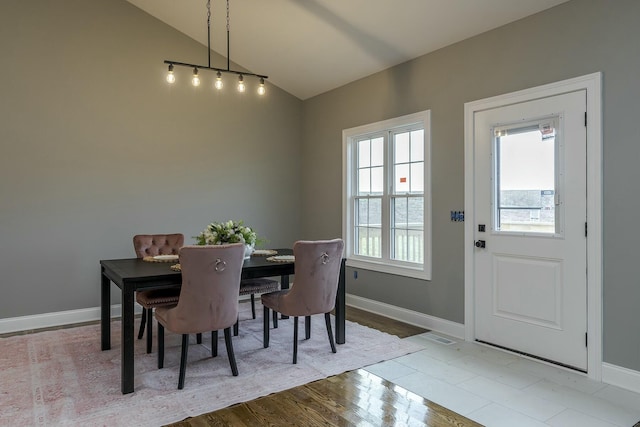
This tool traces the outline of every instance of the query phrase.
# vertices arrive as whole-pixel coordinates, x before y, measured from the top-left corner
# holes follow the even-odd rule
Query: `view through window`
[[[496,129],[494,142],[495,164],[494,170],[496,187],[494,193],[495,205],[495,231],[513,232],[556,233],[557,215],[556,160],[557,152],[555,122],[547,120],[542,122],[522,127]]]

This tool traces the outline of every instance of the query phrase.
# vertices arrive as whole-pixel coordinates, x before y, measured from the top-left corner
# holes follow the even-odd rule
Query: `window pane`
[[[381,231],[379,228],[363,227],[357,227],[356,249],[356,253],[360,255],[381,258]]]
[[[368,168],[358,170],[358,194],[360,195],[364,194],[368,194],[371,192],[370,173],[370,169]]]
[[[424,130],[420,130],[412,131],[411,134],[411,161],[413,162],[420,161],[424,161]]]
[[[371,140],[371,166],[380,166],[384,165],[384,151],[383,138],[379,137]]]
[[[393,250],[393,254],[392,258],[397,260],[406,261],[407,255],[407,229],[393,229],[393,241],[394,245]]]
[[[370,166],[370,155],[371,157],[370,148],[370,140],[366,139],[368,140],[363,140],[358,142],[358,168],[366,167]]]
[[[384,190],[384,167],[376,167],[371,169],[371,193],[376,194],[382,194]]]
[[[402,164],[398,165],[395,165],[394,194],[398,194],[409,193],[409,175],[410,171],[409,168],[409,164]]]
[[[382,222],[382,199],[376,198],[378,199],[369,199],[368,219],[367,224],[373,226],[380,227]]]
[[[394,245],[393,258],[400,261],[419,263],[423,262],[424,245],[423,241],[424,237],[423,231],[417,230],[409,230],[395,229],[393,232]]]
[[[357,205],[356,226],[366,225],[370,224],[368,222],[369,211],[368,207],[369,203],[368,199],[357,199]]]
[[[554,136],[544,138],[540,130],[535,127],[531,130],[508,130],[496,138],[497,163],[495,172],[497,185],[496,194],[497,199],[496,208],[497,230],[502,231],[533,232],[538,233],[556,233],[555,190],[555,166],[556,140]]]
[[[396,228],[406,228],[408,225],[407,198],[392,198],[393,210],[394,214],[393,223]]]
[[[424,226],[424,197],[409,197],[408,200],[408,226],[409,228],[422,230]]]
[[[399,133],[394,135],[394,163],[406,163],[410,161],[410,145],[409,136],[411,135],[407,132],[403,133]]]
[[[410,170],[411,175],[410,182],[410,193],[424,193],[424,162],[418,162],[416,163],[411,163]]]

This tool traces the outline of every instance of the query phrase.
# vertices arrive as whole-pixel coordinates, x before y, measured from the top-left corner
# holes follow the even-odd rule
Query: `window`
[[[553,235],[561,235],[561,230],[559,218],[561,206],[557,198],[561,172],[558,168],[558,159],[560,148],[556,134],[557,123],[561,120],[557,116],[540,120],[527,124],[518,123],[494,128],[493,149],[493,217],[494,231],[501,234],[518,233],[531,233]]]
[[[344,197],[343,204],[343,233],[346,243],[347,265],[354,267],[430,280],[431,269],[430,196],[430,111],[422,112],[346,130],[343,131],[343,157],[344,161],[343,176]]]

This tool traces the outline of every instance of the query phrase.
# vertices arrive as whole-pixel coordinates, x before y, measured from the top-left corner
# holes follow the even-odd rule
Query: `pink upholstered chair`
[[[332,352],[336,351],[330,320],[330,312],[334,308],[344,245],[341,239],[314,241],[299,241],[294,244],[295,268],[295,281],[291,289],[262,294],[261,299],[264,309],[264,348],[269,347],[269,319],[270,309],[287,316],[294,316],[293,359],[293,363],[297,364],[298,316],[305,316],[306,324],[306,338],[310,338],[310,316],[317,314],[324,314],[327,331]]]
[[[182,275],[182,284],[178,304],[172,307],[158,307],[154,313],[158,323],[158,367],[162,369],[164,360],[164,328],[172,332],[182,334],[182,346],[178,389],[182,389],[184,385],[189,335],[211,331],[212,347],[212,356],[217,356],[217,331],[223,329],[227,351],[233,375],[237,377],[238,373],[231,338],[231,328],[236,322],[238,314],[238,298],[241,274],[244,258],[244,244],[237,244],[206,246],[184,246],[179,252]]]
[[[168,306],[177,304],[179,293],[179,288],[177,288],[142,291],[136,293],[136,300],[143,308],[140,327],[138,335],[138,340],[143,338],[146,324],[148,323],[147,332],[147,353],[151,353],[153,340],[152,335],[152,329],[153,308],[161,306]],[[138,258],[161,255],[177,255],[179,250],[184,244],[184,238],[183,234],[176,233],[174,234],[148,234],[134,235],[133,240],[134,250]]]

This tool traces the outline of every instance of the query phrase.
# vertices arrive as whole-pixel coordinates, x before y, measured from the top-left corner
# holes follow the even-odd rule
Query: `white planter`
[[[244,259],[249,259],[254,251],[255,250],[254,246],[246,244],[245,245],[245,250]]]

